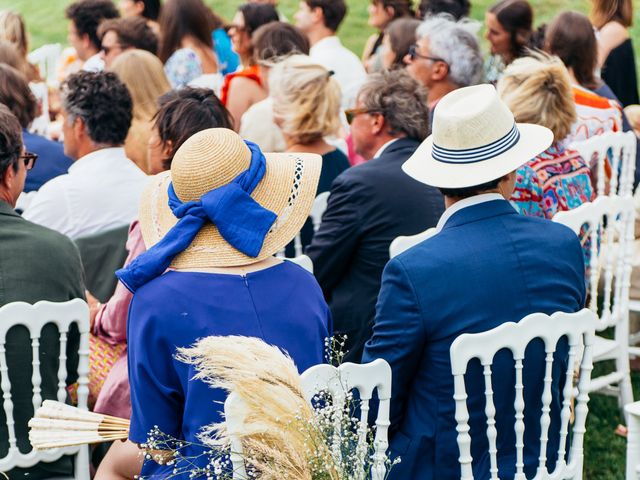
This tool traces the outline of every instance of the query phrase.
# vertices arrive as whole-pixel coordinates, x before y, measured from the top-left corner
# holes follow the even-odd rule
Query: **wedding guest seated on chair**
[[[315,274],[328,300],[333,316],[336,333],[347,335],[347,352],[345,360],[359,362],[364,344],[371,334],[382,270],[389,259],[389,247],[395,236],[416,234],[435,225],[444,209],[442,196],[435,188],[427,186],[409,177],[401,170],[401,166],[416,150],[429,131],[425,93],[418,83],[402,70],[371,74],[358,94],[356,108],[347,112],[356,149],[368,162],[346,170],[333,182],[327,207],[320,226],[306,252],[313,261]]]
[[[65,153],[75,161],[67,174],[59,176],[44,184],[24,213],[26,219],[48,227],[75,238],[101,232],[131,223],[136,216],[140,195],[148,178],[125,154],[123,145],[132,121],[132,99],[126,87],[112,72],[80,72],[70,76],[62,86],[62,110]]]
[[[0,286],[0,306],[19,301],[34,303],[43,300],[58,302],[84,297],[83,273],[79,252],[71,240],[56,232],[23,219],[14,209],[17,200],[23,189],[27,173],[36,163],[37,155],[27,151],[22,143],[20,122],[4,105],[0,105],[0,246]],[[33,415],[33,386],[31,382],[34,359],[30,335],[28,328],[19,326],[9,329],[6,338],[6,360],[9,371],[8,378],[11,383],[11,399],[13,403],[13,417],[18,449],[24,453],[31,450],[28,434],[27,422]],[[60,344],[57,326],[48,323],[41,332],[39,350],[42,399],[56,400],[58,388],[58,363]],[[16,468],[6,473],[10,479],[48,479],[54,477],[73,475],[73,457],[64,457],[53,463],[42,462],[31,468]],[[67,346],[67,384],[75,383],[77,376],[79,336],[77,329],[71,329]],[[6,432],[5,406],[0,396],[0,431]],[[9,446],[8,436],[3,433],[0,437],[0,452],[6,452]]]
[[[401,463],[393,467],[388,479],[451,479],[460,477],[453,386],[449,353],[451,343],[461,334],[483,332],[506,322],[516,322],[531,313],[576,312],[585,304],[584,262],[578,237],[567,227],[547,220],[519,215],[509,202],[514,186],[516,169],[552,145],[553,133],[545,127],[518,123],[490,84],[456,90],[443,98],[435,109],[434,132],[402,167],[410,176],[441,189],[448,207],[437,225],[437,234],[392,259],[385,267],[372,337],[365,346],[363,363],[382,357],[391,365],[393,376],[391,411],[390,448],[392,457],[401,456]],[[503,351],[493,359],[493,397],[496,409],[498,464],[501,479],[515,478],[514,386],[512,357]],[[539,344],[528,352],[524,364],[524,444],[524,470],[527,478],[534,477],[538,463],[545,354]],[[474,363],[466,380],[470,415],[471,451],[475,478],[490,478],[484,407],[485,386],[480,363]],[[557,456],[559,437],[559,414],[562,401],[560,375],[567,370],[566,345],[560,345],[553,370],[547,464],[552,472]]]
[[[117,275],[134,294],[129,313],[128,340],[132,414],[129,442],[113,444],[96,478],[112,479],[141,465],[143,459],[136,445],[146,442],[150,430],[156,426],[164,433],[188,442],[181,453],[190,458],[193,466],[205,467],[209,460],[202,447],[195,445],[200,428],[220,420],[225,393],[193,378],[196,369],[175,359],[176,348],[190,346],[199,338],[211,335],[240,335],[260,338],[287,351],[301,371],[324,361],[324,339],[331,334],[330,313],[314,276],[296,264],[273,257],[299,230],[311,211],[322,162],[318,155],[297,153],[263,154],[255,144],[245,142],[230,129],[208,129],[196,134],[186,141],[175,154],[170,171],[154,176],[143,196],[140,208],[141,231],[148,250]],[[142,468],[141,475],[156,475],[159,479],[188,465],[182,462],[164,467],[148,460]],[[187,473],[173,478],[187,478]]]
[[[49,180],[65,173],[72,164],[72,160],[64,154],[63,145],[36,134],[29,133],[28,128],[36,117],[37,109],[37,102],[24,76],[12,67],[0,63],[0,102],[10,108],[21,124],[23,140],[27,150],[38,155],[39,160],[32,169],[28,171],[24,187],[25,192],[38,190],[41,186]]]

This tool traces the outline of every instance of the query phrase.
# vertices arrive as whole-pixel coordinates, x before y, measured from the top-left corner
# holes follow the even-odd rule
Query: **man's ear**
[[[446,79],[448,75],[449,71],[449,65],[442,61],[435,61],[432,70],[432,79],[437,81],[441,81]]]
[[[91,48],[92,47],[92,43],[90,37],[87,33],[85,33],[80,36],[82,44],[87,50]]]
[[[85,136],[87,135],[86,126],[84,122],[80,117],[76,117],[73,124],[73,131],[76,138],[77,139],[81,139]]]
[[[163,143],[163,148],[162,152],[163,154],[166,158],[170,158],[173,150],[173,142],[172,140],[168,140],[164,145]]]
[[[136,12],[138,16],[142,16],[143,12],[144,12],[145,6],[144,2],[141,0],[137,0],[135,1],[134,2],[134,7]]]
[[[385,119],[383,115],[379,114],[371,114],[372,120],[372,132],[374,135],[378,135],[383,132],[387,128]]]
[[[0,180],[0,186],[6,190],[11,190],[11,188],[16,179],[16,172],[14,164],[10,164],[7,168],[2,176]]]
[[[312,9],[311,8],[312,17],[314,22],[317,23],[322,23],[324,26],[324,16],[323,11],[321,7],[316,7]]]

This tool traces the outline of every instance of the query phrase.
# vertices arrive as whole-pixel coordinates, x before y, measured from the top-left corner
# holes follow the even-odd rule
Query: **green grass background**
[[[625,440],[613,434],[616,425],[622,421],[615,398],[593,395],[589,405],[590,410],[585,445],[585,466],[586,478],[590,480],[612,480],[624,478]],[[68,0],[0,0],[0,9],[8,8],[21,12],[25,17],[30,34],[32,48],[48,43],[58,42],[65,43],[67,23],[64,17],[64,8],[72,1]],[[367,0],[348,0],[349,13],[339,33],[345,45],[360,55],[366,39],[373,31],[367,24]],[[530,0],[536,12],[536,25],[547,22],[561,10],[572,9],[587,12],[589,7],[589,0]],[[243,2],[236,0],[219,1],[205,0],[220,15],[227,20],[231,19],[237,6]],[[472,17],[482,21],[485,12],[495,0],[473,0]],[[635,22],[632,32],[637,54],[640,50],[640,3],[636,3]],[[280,0],[280,9],[291,20],[298,4],[298,0]],[[634,383],[636,398],[640,398],[640,374],[634,374]],[[486,51],[486,41],[482,44]],[[640,65],[640,57],[636,64]]]

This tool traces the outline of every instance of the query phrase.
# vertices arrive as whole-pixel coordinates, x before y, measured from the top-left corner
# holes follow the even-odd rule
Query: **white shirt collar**
[[[100,55],[100,53],[96,53],[96,54],[89,58],[83,65],[82,70],[92,72],[98,72],[103,71],[105,67],[104,62]]]
[[[123,147],[111,147],[97,150],[82,157],[75,161],[68,169],[69,173],[77,173],[83,170],[96,168],[108,161],[113,166],[114,161],[119,158],[128,160]]]
[[[334,48],[342,46],[340,39],[336,35],[332,35],[324,38],[315,43],[310,49],[310,55],[312,50],[316,50],[319,48]]]
[[[455,203],[445,210],[438,222],[436,229],[436,233],[439,233],[452,215],[465,208],[487,202],[497,200],[504,200],[504,198],[501,194],[495,193],[488,193],[486,194],[481,194],[463,199]]]
[[[386,148],[390,146],[393,143],[400,139],[398,138],[393,138],[380,147],[374,155],[373,157],[374,159],[380,157]]]

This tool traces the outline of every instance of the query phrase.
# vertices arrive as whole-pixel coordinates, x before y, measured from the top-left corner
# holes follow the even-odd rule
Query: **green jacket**
[[[0,201],[0,306],[17,301],[32,303],[42,300],[61,302],[77,298],[85,298],[82,265],[77,247],[68,237],[49,229],[32,223],[24,219],[5,202]],[[18,446],[23,453],[30,450],[27,422],[33,415],[31,378],[33,361],[31,343],[27,329],[19,326],[9,329],[6,340],[6,352],[14,406],[15,428]],[[59,339],[57,328],[50,323],[42,331],[39,350],[43,399],[55,399],[57,390],[57,376],[59,352]],[[28,471],[31,479],[48,478],[54,475],[68,475],[72,472],[70,458],[64,458],[51,464],[42,463],[28,469],[14,469],[8,473],[10,478],[26,478],[22,475]],[[69,337],[67,355],[68,383],[75,382],[78,358],[77,353],[79,337],[77,331],[71,331]],[[6,455],[8,447],[8,437],[4,408],[0,408],[0,457]]]

